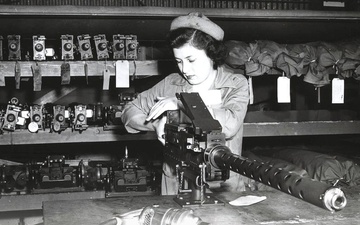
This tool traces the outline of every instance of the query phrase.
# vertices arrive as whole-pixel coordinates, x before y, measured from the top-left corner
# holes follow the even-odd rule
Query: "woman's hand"
[[[157,120],[155,124],[155,130],[159,141],[164,145],[165,145],[165,123],[166,125],[167,117],[165,116],[163,116]]]
[[[176,110],[179,108],[178,105],[178,99],[175,97],[157,97],[157,102],[151,109],[146,119],[146,121],[150,121],[151,120],[156,119],[162,115],[165,111],[172,110]]]

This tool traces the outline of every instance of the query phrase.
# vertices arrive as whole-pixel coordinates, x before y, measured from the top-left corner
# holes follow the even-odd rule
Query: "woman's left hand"
[[[159,141],[164,145],[165,145],[165,126],[167,119],[167,117],[165,116],[163,116],[157,120],[155,124],[155,130]]]
[[[150,121],[151,120],[156,119],[162,115],[165,111],[172,110],[176,110],[179,108],[178,105],[178,99],[175,97],[157,97],[157,101],[158,100],[154,106],[151,109],[146,119],[146,121]]]

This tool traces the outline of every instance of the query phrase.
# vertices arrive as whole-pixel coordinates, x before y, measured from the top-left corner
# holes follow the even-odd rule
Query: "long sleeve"
[[[145,120],[152,107],[155,103],[156,96],[161,96],[160,91],[163,85],[164,81],[160,81],[160,82],[151,88],[139,94],[136,99],[126,105],[122,114],[121,119],[126,129],[130,133],[137,133],[141,131],[154,131],[153,121],[146,122]]]
[[[157,120],[146,122],[145,120],[149,112],[156,102],[157,97],[166,97],[175,96],[175,93],[181,91],[181,86],[172,84],[177,80],[182,79],[178,74],[171,74],[166,77],[158,83],[149,89],[139,94],[136,99],[126,105],[122,114],[121,119],[125,126],[126,130],[130,133],[137,133],[141,131],[154,131],[154,124],[157,123]]]
[[[223,102],[221,107],[212,108],[214,118],[218,120],[222,126],[222,131],[225,135],[227,139],[231,138],[237,134],[243,127],[243,123],[247,110],[249,100],[248,85],[247,79],[243,76],[236,75],[232,75],[231,79],[233,83],[233,87],[222,88],[225,93],[223,93]]]

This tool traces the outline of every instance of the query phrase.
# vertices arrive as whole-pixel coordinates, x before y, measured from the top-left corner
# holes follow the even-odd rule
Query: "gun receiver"
[[[164,156],[166,161],[176,169],[176,174],[179,181],[179,194],[174,200],[183,206],[222,204],[220,200],[213,198],[210,194],[206,194],[206,182],[224,180],[228,179],[230,172],[226,169],[217,169],[204,161],[204,155],[205,149],[220,145],[225,145],[225,136],[221,131],[221,126],[219,122],[213,119],[198,93],[182,93],[178,95],[184,106],[186,116],[177,111],[172,111],[168,112],[168,121],[165,126],[165,143],[166,148]],[[191,121],[190,123],[182,121]]]

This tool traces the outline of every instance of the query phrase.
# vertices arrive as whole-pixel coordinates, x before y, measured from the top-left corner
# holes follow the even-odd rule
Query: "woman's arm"
[[[126,129],[130,133],[137,133],[141,131],[155,131],[158,122],[156,120],[146,121],[146,119],[153,106],[156,104],[157,97],[162,96],[165,84],[164,79],[149,89],[139,94],[136,99],[126,105],[124,109],[122,114],[121,119]]]
[[[219,121],[222,127],[222,131],[225,135],[227,139],[233,137],[238,131],[243,124],[246,113],[249,100],[248,84],[247,80],[244,76],[240,76],[236,81],[236,88],[230,88],[227,90],[228,92],[223,100],[222,107],[218,108],[212,108],[213,114],[215,119]]]

